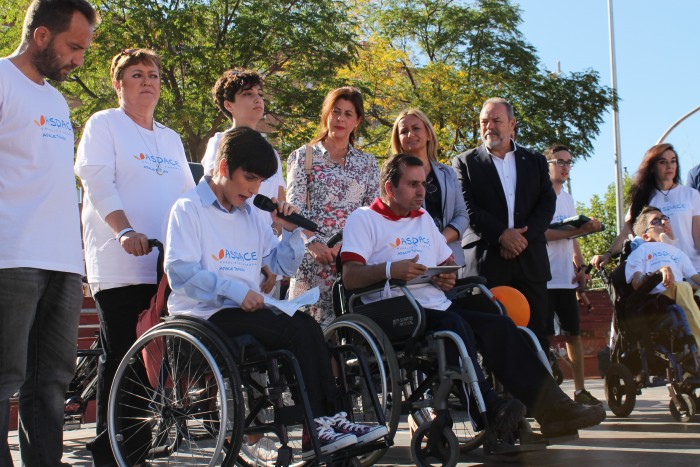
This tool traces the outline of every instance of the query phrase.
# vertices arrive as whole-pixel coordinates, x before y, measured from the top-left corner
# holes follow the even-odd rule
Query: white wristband
[[[385,272],[386,279],[389,280],[391,279],[391,266],[392,262],[391,261],[387,261],[386,263]]]
[[[129,227],[122,230],[117,234],[115,238],[119,241],[123,235],[124,236],[127,233],[131,232],[135,232],[135,230],[133,228]]]
[[[312,235],[312,236],[307,238],[304,243],[305,246],[309,245],[311,243],[317,239],[317,237],[316,235]]]

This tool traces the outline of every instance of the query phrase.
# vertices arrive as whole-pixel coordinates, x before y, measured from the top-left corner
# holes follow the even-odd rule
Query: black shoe
[[[601,406],[595,405],[585,405],[566,398],[555,402],[549,408],[538,420],[542,434],[547,437],[554,437],[574,433],[579,429],[594,426],[600,424],[606,417],[605,409]]]
[[[593,396],[590,392],[583,388],[580,393],[574,393],[574,401],[580,403],[587,405],[598,405],[602,406],[602,402]]]
[[[495,433],[497,438],[502,438],[513,433],[518,429],[521,422],[525,417],[527,409],[518,399],[512,399],[498,398],[488,409],[490,423]]]

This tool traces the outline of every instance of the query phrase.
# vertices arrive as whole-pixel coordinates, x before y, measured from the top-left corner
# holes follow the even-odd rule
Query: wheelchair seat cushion
[[[370,318],[377,323],[387,336],[393,342],[399,342],[404,341],[412,337],[417,332],[421,334],[421,329],[425,329],[425,322],[421,323],[421,313],[415,309],[407,299],[403,296],[383,300],[364,304],[354,305],[353,312]]]

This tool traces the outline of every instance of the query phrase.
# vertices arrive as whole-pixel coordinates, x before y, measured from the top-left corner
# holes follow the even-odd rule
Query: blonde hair
[[[400,112],[395,121],[392,129],[391,142],[391,146],[392,154],[398,154],[404,152],[404,150],[401,146],[399,136],[399,122],[411,114],[422,121],[428,134],[427,151],[429,160],[437,161],[437,153],[438,143],[435,131],[430,121],[424,112],[416,108],[409,108]]]

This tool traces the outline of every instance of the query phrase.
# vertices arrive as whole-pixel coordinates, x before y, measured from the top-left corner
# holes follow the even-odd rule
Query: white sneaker
[[[330,417],[318,417],[314,421],[321,449],[321,455],[329,454],[344,448],[357,444],[357,436],[350,434],[337,433],[333,428]],[[302,443],[302,458],[306,460],[313,457],[315,453],[310,437],[305,433]]]
[[[369,443],[374,441],[384,436],[388,433],[387,427],[383,425],[377,425],[371,426],[369,425],[357,424],[348,420],[346,412],[340,412],[332,417],[328,417],[331,421],[333,429],[336,433],[351,434],[356,436],[358,444]]]
[[[275,463],[278,455],[278,447],[274,440],[268,437],[263,437],[251,445],[244,441],[239,452],[253,464],[259,466],[267,466]]]

